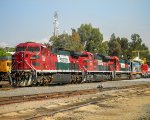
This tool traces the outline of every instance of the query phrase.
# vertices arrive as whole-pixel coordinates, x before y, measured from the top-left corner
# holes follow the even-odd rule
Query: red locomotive
[[[147,78],[149,78],[150,76],[150,62],[147,62],[141,65],[142,77]]]
[[[144,77],[148,77],[148,64],[142,64],[141,66],[142,76]]]
[[[148,68],[148,77],[150,77],[150,62],[147,62]]]
[[[12,72],[11,74],[13,83],[11,83],[15,86],[29,86],[36,85],[55,84],[74,83],[89,82],[93,81],[110,80],[118,78],[130,78],[131,76],[131,62],[126,60],[120,59],[118,57],[112,56],[114,57],[99,55],[101,54],[93,54],[89,52],[77,52],[60,49],[57,48],[53,49],[50,48],[45,46],[45,45],[33,42],[28,42],[24,43],[20,43],[20,44],[16,46],[16,51],[14,55],[12,57]]]
[[[75,80],[72,78],[78,77],[75,75],[79,72],[78,76],[79,78],[77,79],[81,79],[83,78],[79,75],[83,73],[82,72],[80,69],[79,65],[77,63],[77,59],[72,56],[70,51],[66,51],[57,49],[55,49],[52,51],[49,49],[44,45],[37,43],[32,42],[28,42],[26,43],[22,43],[18,45],[17,45],[15,54],[12,57],[12,80],[14,85],[19,86],[29,86],[33,84],[39,84],[43,85],[47,83],[66,83],[75,82],[70,79]]]

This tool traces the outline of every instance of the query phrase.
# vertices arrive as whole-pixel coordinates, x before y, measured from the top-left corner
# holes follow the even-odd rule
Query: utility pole
[[[58,17],[58,13],[56,11],[54,14],[54,23],[53,21],[54,27],[54,36],[56,36],[57,37],[59,33],[59,26]]]

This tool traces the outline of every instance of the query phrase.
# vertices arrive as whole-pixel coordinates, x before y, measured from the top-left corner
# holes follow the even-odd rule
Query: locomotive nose
[[[19,60],[22,61],[23,61],[29,58],[29,54],[26,52],[21,52],[16,55]]]
[[[28,53],[27,53],[23,51],[19,52],[17,52],[17,53],[13,55],[13,63],[16,68],[14,69],[20,69],[20,70],[24,69],[28,69],[26,62],[27,61],[29,56]]]

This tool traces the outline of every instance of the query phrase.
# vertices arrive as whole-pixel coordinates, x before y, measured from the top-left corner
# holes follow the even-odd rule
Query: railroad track
[[[136,92],[134,93],[129,93],[125,95],[120,95],[122,94],[115,96],[117,95],[105,95],[105,94],[96,98],[92,99],[90,99],[87,101],[85,101],[69,105],[67,105],[53,109],[55,108],[51,109],[53,110],[49,109],[48,111],[43,112],[39,114],[38,113],[33,115],[34,116],[27,117],[29,118],[24,118],[24,120],[38,120],[43,118],[44,117],[50,117],[58,113],[66,112],[69,111],[77,109],[81,107],[87,106],[93,104],[101,104],[101,102],[105,101],[105,100],[117,98],[125,96],[131,96],[132,94],[135,95],[135,94],[138,95],[142,95],[142,94],[144,95],[146,96],[147,95],[149,96],[150,94],[145,93],[143,94],[143,91],[142,90],[140,91],[137,90],[142,88],[138,87],[140,86],[127,86],[129,87],[117,88],[118,90],[121,89],[126,91],[123,92],[127,92],[128,91],[127,89],[133,90]],[[141,86],[144,88],[145,85]],[[113,89],[117,89],[116,88],[112,88],[111,90]],[[107,89],[108,90],[103,90],[105,91],[109,90]],[[147,85],[146,88],[148,87]],[[133,87],[135,88],[132,88]]]
[[[100,89],[89,89],[87,90],[71,91],[61,92],[49,93],[39,94],[27,95],[19,96],[3,97],[0,98],[0,106],[11,104],[24,102],[35,101],[50,99],[56,99],[69,97],[79,95],[94,94],[100,91],[98,90]]]
[[[62,92],[46,93],[38,94],[26,95],[18,96],[4,97],[0,97],[0,106],[12,104],[17,103],[19,103],[33,101],[45,100],[52,99],[56,99],[70,97],[80,95],[94,94],[99,92],[102,91],[106,91],[116,89],[123,89],[136,87],[137,89],[138,85],[133,85],[131,86],[122,87],[116,88],[118,87],[106,88],[102,88],[98,86],[98,87],[94,89],[80,90],[70,91]],[[142,86],[146,86],[145,84]]]
[[[15,89],[11,87],[8,81],[0,81],[0,90],[5,90],[3,91],[8,90]]]
[[[92,100],[84,103],[74,104],[76,105],[65,106],[62,108],[53,109],[52,111],[50,110],[44,113],[40,114],[36,114],[33,116],[26,118],[23,119],[26,120],[38,120],[43,117],[50,116],[52,116],[58,113],[66,112],[72,110],[82,107],[87,106],[92,104],[96,104],[108,99],[109,99],[110,95],[109,97],[102,98],[101,100]]]
[[[16,103],[26,102],[31,101],[35,101],[51,99],[56,99],[69,97],[78,95],[82,95],[93,94],[97,93],[101,91],[107,91],[114,90],[121,91],[119,90],[124,89],[124,91],[128,91],[129,89],[127,88],[130,88],[135,91],[136,94],[142,94],[143,92],[144,91],[139,91],[137,90],[142,90],[142,88],[145,88],[150,89],[149,86],[150,85],[143,85],[137,86],[139,85],[134,85],[132,86],[123,87],[117,88],[112,88],[102,89],[98,88],[86,90],[75,91],[71,91],[61,92],[53,93],[47,94],[49,93],[43,94],[30,95],[22,96],[4,97],[0,98],[0,106]],[[33,120],[39,119],[46,116],[52,116],[58,113],[67,111],[72,110],[85,106],[92,104],[96,104],[111,98],[118,97],[121,95],[116,96],[110,95],[102,95],[104,96],[99,96],[99,98],[89,99],[91,100],[80,102],[81,103],[70,104],[72,105],[61,106],[57,108],[48,109],[48,111],[40,112],[41,113],[36,113],[32,116],[28,117],[25,117],[24,120]],[[133,92],[132,94],[134,94]]]

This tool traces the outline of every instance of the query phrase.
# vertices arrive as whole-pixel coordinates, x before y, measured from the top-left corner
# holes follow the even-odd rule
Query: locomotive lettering
[[[69,57],[64,55],[57,55],[58,62],[65,63],[71,63],[69,61]]]

